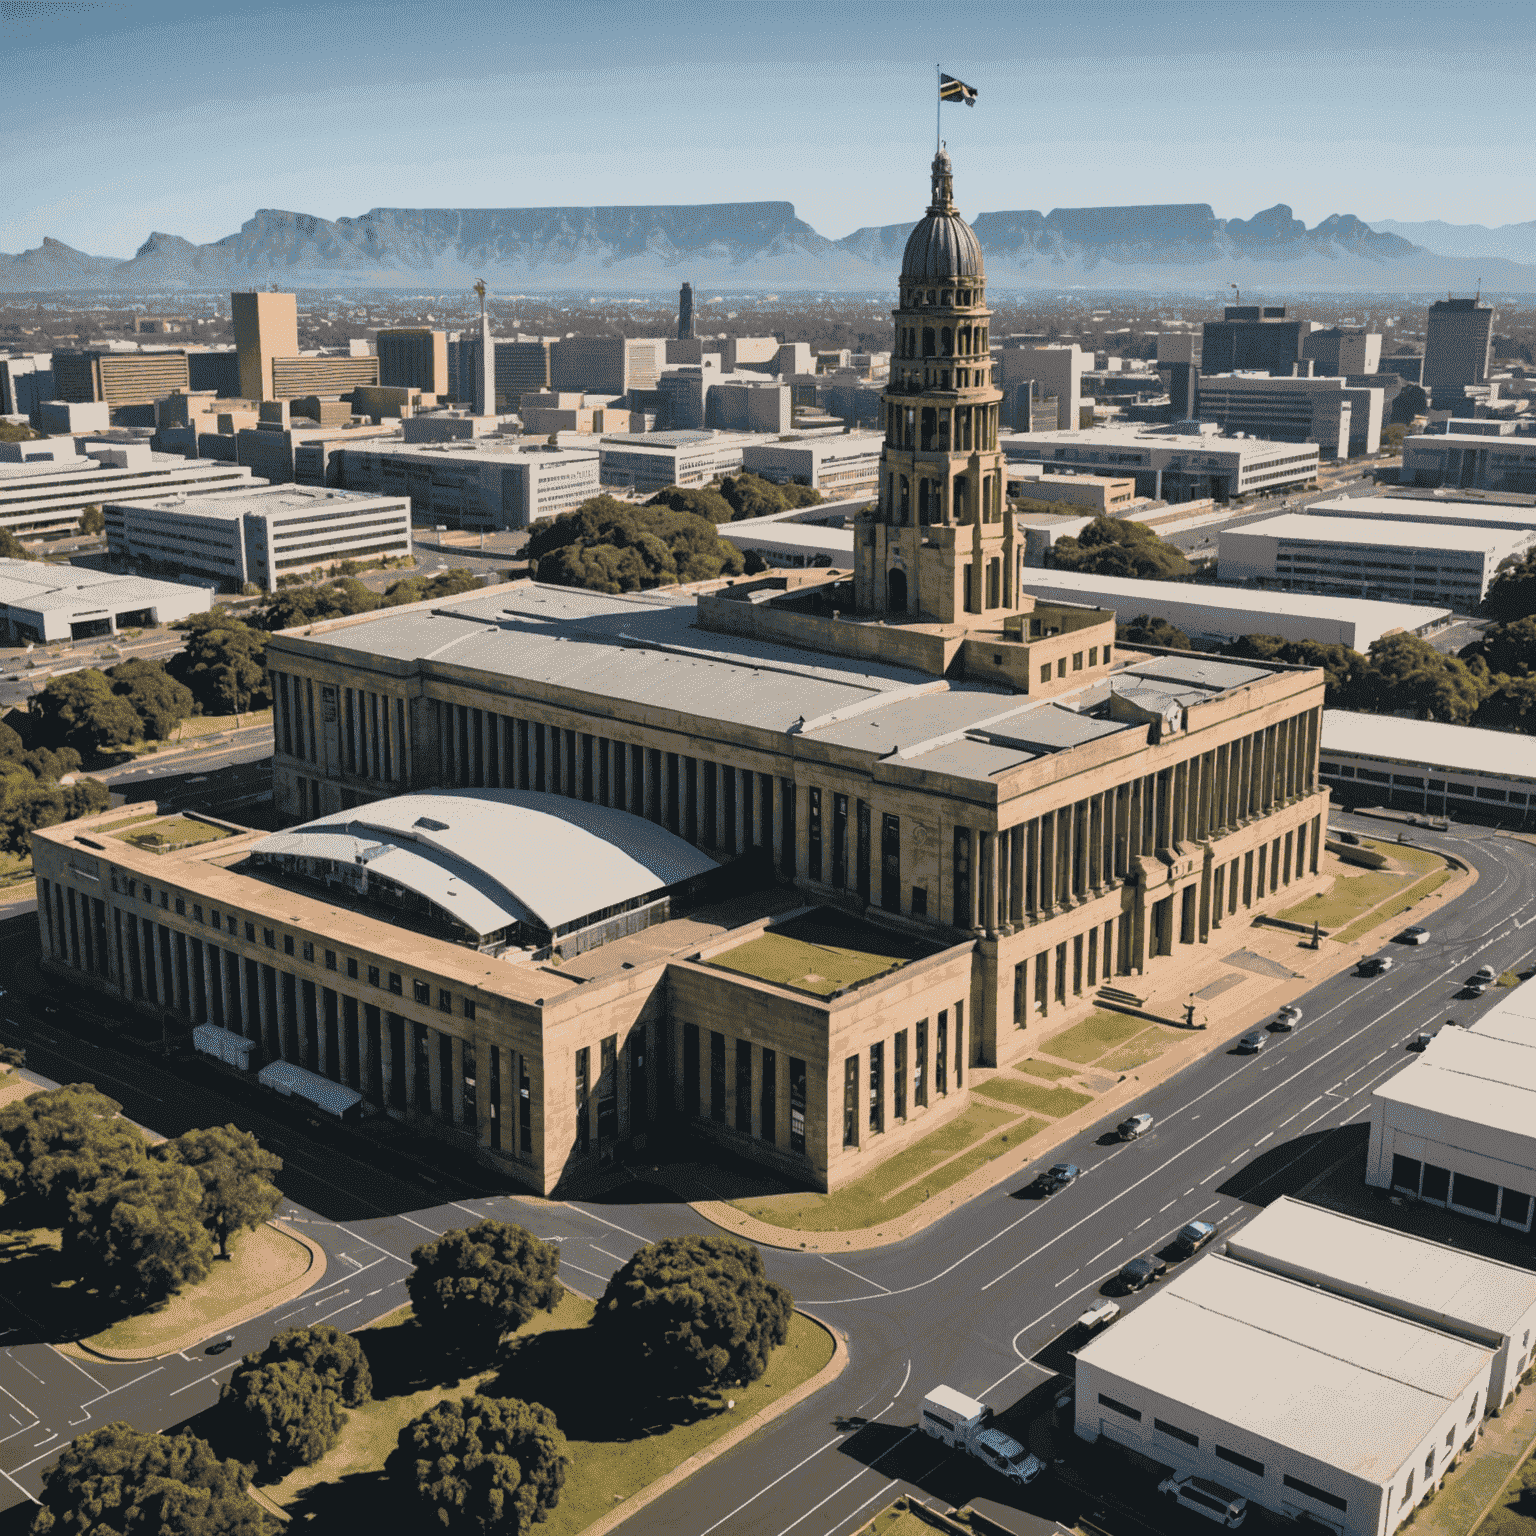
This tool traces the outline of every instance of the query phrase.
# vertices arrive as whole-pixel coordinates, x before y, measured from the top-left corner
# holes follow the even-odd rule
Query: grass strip
[[[1046,1088],[999,1076],[975,1086],[972,1092],[977,1096],[1000,1100],[1021,1108],[1056,1118],[1069,1114],[1092,1100],[1092,1095],[1062,1087]]]
[[[1147,1029],[1147,1020],[1100,1010],[1046,1042],[1054,1056],[1086,1064],[1094,1061],[1116,1046],[1122,1045]]]
[[[1124,1072],[1140,1066],[1158,1056],[1179,1038],[1178,1033],[1164,1027],[1154,1025],[1131,1043],[1103,1057],[1096,1065],[1102,1070],[1109,1072]]]
[[[1309,925],[1314,922],[1330,929],[1347,923],[1383,902],[1402,888],[1407,877],[1395,871],[1378,871],[1354,877],[1338,877],[1330,891],[1315,894],[1278,914],[1283,919]]]
[[[1031,1057],[1016,1065],[1016,1070],[1034,1077],[1053,1082],[1065,1078],[1076,1075],[1076,1069]]]
[[[155,822],[140,832],[128,835],[120,840],[142,848],[150,849],[160,847],[188,847],[225,839],[236,835],[228,829],[189,815],[180,815]]]
[[[1442,867],[1439,871],[1417,882],[1394,898],[1342,931],[1329,935],[1332,940],[1345,944],[1353,942],[1378,925],[1402,913],[1432,893],[1451,878],[1452,870]]]

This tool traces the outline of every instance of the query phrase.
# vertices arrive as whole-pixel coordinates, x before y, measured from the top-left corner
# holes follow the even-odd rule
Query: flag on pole
[[[939,97],[941,101],[962,102],[969,107],[975,107],[978,90],[958,79],[941,73],[939,81]]]

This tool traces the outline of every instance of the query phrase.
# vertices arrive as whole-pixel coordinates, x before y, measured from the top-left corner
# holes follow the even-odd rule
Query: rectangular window
[[[1283,1475],[1283,1483],[1285,1487],[1298,1491],[1315,1500],[1342,1512],[1348,1510],[1348,1500],[1318,1487],[1304,1480],[1287,1473]]]
[[[247,921],[244,925],[244,935],[247,942],[254,943],[256,938],[256,932],[254,923]]]
[[[349,979],[358,979],[359,975],[359,963],[355,957],[348,957],[346,964],[346,973]]]
[[[181,897],[177,897],[175,903],[175,910],[177,915],[186,916],[186,903],[185,899]]]
[[[1088,666],[1095,667],[1098,663],[1098,651],[1097,647],[1090,647],[1088,655]]]
[[[724,1034],[712,1030],[710,1042],[710,1119],[722,1125],[726,1122],[725,1089],[726,1058]]]
[[[1259,1478],[1264,1477],[1265,1463],[1219,1445],[1215,1445],[1214,1450],[1217,1457]]]
[[[337,969],[337,955],[335,951],[327,948],[324,952],[324,966],[327,970],[334,971]]]
[[[283,950],[286,956],[293,956],[295,952],[295,942],[292,934],[285,934],[283,941]]]
[[[822,797],[820,788],[812,786],[808,791],[808,877],[814,881],[821,882],[823,869],[822,824]]]
[[[892,1110],[895,1120],[905,1120],[907,1112],[907,1093],[906,1074],[908,1069],[907,1056],[907,1031],[903,1030],[896,1033],[893,1046],[892,1083],[893,1097]]]
[[[871,888],[871,809],[867,802],[860,800],[856,802],[856,855],[855,888],[860,899],[867,905],[869,901]]]
[[[413,979],[413,991],[414,1001],[420,1004],[429,1005],[431,1000],[431,989],[428,982],[418,979]]]
[[[218,929],[222,926],[221,914],[217,908],[211,908],[209,914],[209,922],[213,928]],[[198,914],[200,919],[200,909],[195,909]]]
[[[439,1010],[448,1013],[452,1013],[452,993],[446,989],[439,989],[437,1005]]]
[[[601,1039],[597,1096],[597,1134],[600,1143],[611,1142],[618,1137],[617,1035]]]
[[[870,1063],[869,1082],[869,1128],[872,1133],[882,1133],[884,1128],[884,1051],[883,1042],[875,1042],[870,1045],[869,1058]]]
[[[1399,1154],[1394,1154],[1391,1178],[1391,1187],[1396,1190],[1403,1190],[1416,1195],[1419,1191],[1422,1167],[1420,1160],[1408,1158]]]
[[[1015,964],[1013,984],[1013,1024],[1020,1029],[1025,1026],[1025,999],[1027,962],[1022,961]]]
[[[388,974],[388,991],[395,995],[403,995],[403,981],[400,973],[392,972]]]
[[[848,797],[843,794],[833,794],[832,850],[831,884],[839,890],[846,888],[847,882],[848,804]]]
[[[263,928],[263,941],[266,947],[276,949],[276,938],[274,930],[267,928]]]
[[[759,1136],[765,1141],[771,1144],[776,1141],[777,1111],[776,1051],[765,1046],[762,1050],[759,1114]]]
[[[952,873],[953,908],[952,925],[958,928],[969,928],[972,924],[971,913],[971,857],[972,835],[971,828],[955,827],[953,838]]]
[[[895,912],[901,911],[901,874],[900,819],[896,815],[886,814],[882,817],[881,861],[882,871],[881,905],[884,910]]]
[[[736,1043],[736,1064],[735,1130],[744,1135],[750,1135],[752,1130],[752,1046],[750,1042],[738,1039]]]
[[[963,1085],[964,1045],[964,1023],[965,1005],[963,1001],[957,1001],[954,1008],[954,1024],[953,1057],[955,1086],[958,1090]]]
[[[1452,1204],[1490,1217],[1496,1214],[1498,1206],[1499,1185],[1457,1172],[1454,1178],[1451,1199]]]
[[[925,917],[927,913],[927,890],[925,886],[915,885],[911,888],[910,903],[910,915],[914,917]]]
[[[370,986],[379,987],[381,983],[380,972],[380,968],[371,964],[367,969],[367,981]]]
[[[1077,652],[1072,654],[1072,671],[1078,671],[1083,669],[1084,659],[1084,652]]]
[[[1142,1412],[1138,1409],[1129,1406],[1103,1393],[1098,1393],[1098,1403],[1114,1412],[1126,1417],[1136,1422],[1140,1422],[1142,1418]]]
[[[1199,1437],[1195,1434],[1160,1418],[1154,1418],[1154,1428],[1159,1432],[1194,1447],[1199,1447]]]
[[[858,1146],[859,1057],[855,1055],[845,1059],[844,1090],[844,1114],[843,1147],[848,1148]]]
[[[473,1021],[476,1017],[476,1003],[472,1000],[466,998],[462,1000],[462,1012],[464,1019]]]
[[[1048,662],[1041,665],[1040,670],[1040,681],[1042,684],[1047,683],[1051,680],[1051,666]]]
[[[686,1022],[683,1027],[683,1079],[684,1113],[687,1118],[698,1118],[700,1110],[700,1041],[698,1025]]]
[[[791,1152],[804,1155],[806,1148],[807,1069],[804,1060],[790,1057],[790,1111],[789,1140]]]
[[[927,1071],[928,1021],[924,1019],[916,1023],[914,1031],[913,1090],[913,1106],[926,1106],[928,1102],[927,1089]]]
[[[1064,656],[1057,661],[1057,678],[1063,678],[1066,676],[1067,668],[1067,660]]]
[[[935,1043],[934,1084],[936,1093],[946,1096],[948,1091],[947,1076],[948,1048],[948,1013],[946,1009],[937,1014]]]
[[[193,920],[200,924],[203,922],[203,910],[200,904],[193,903]],[[311,954],[308,958],[312,958]]]
[[[302,957],[305,962],[313,962],[315,955],[314,946],[311,941],[304,941],[302,948]]]
[[[575,1091],[576,1151],[581,1154],[588,1153],[590,1146],[590,1124],[588,1104],[590,1092],[590,1048],[584,1047],[575,1051]]]

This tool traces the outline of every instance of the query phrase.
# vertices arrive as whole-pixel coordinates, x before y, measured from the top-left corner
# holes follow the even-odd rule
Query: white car
[[[1430,937],[1429,930],[1419,926],[1412,926],[1402,931],[1397,937],[1399,942],[1406,944],[1418,946],[1427,943]]]
[[[1119,1304],[1112,1300],[1106,1299],[1084,1311],[1077,1319],[1074,1326],[1082,1331],[1095,1332],[1116,1320],[1122,1312]]]
[[[1497,980],[1498,974],[1491,965],[1483,965],[1474,973],[1472,981],[1490,984]]]

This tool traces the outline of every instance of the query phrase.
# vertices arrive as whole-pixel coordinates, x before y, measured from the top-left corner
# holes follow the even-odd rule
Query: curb
[[[186,1334],[180,1335],[166,1346],[131,1351],[111,1352],[94,1347],[83,1340],[75,1340],[64,1346],[54,1345],[62,1352],[76,1348],[86,1357],[118,1363],[133,1363],[159,1359],[179,1354],[214,1333],[227,1332],[305,1293],[324,1277],[327,1266],[326,1252],[312,1239],[281,1221],[271,1221],[265,1224],[307,1249],[310,1257],[309,1266],[297,1279],[236,1311]]]
[[[577,1536],[605,1536],[628,1519],[769,1423],[790,1411],[840,1375],[849,1362],[846,1334],[797,1308],[797,1312],[830,1335],[834,1343],[833,1357],[822,1370],[789,1393],[771,1403],[705,1449],[695,1454],[621,1503],[579,1532]]]

